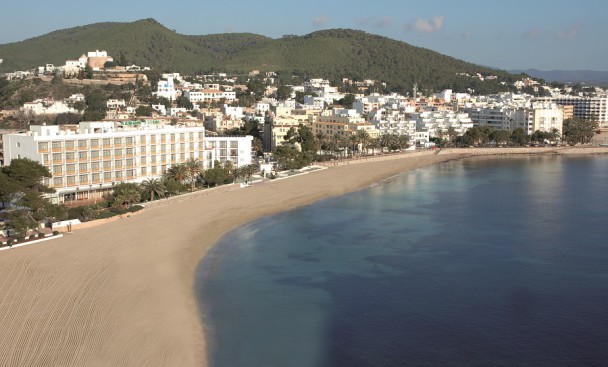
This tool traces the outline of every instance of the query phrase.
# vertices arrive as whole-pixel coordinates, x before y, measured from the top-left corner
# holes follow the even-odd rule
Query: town
[[[10,170],[11,162],[26,158],[48,169],[49,175],[40,177],[52,193],[44,194],[55,204],[81,205],[101,202],[126,184],[149,187],[141,196],[152,200],[178,191],[186,182],[193,191],[198,186],[214,186],[258,173],[263,178],[275,178],[277,171],[299,169],[318,161],[329,161],[408,150],[483,146],[487,147],[605,143],[602,131],[608,127],[607,93],[603,88],[544,84],[528,77],[513,83],[512,91],[482,96],[471,90],[420,91],[417,85],[404,95],[387,91],[386,84],[371,80],[356,81],[345,77],[335,86],[326,79],[291,76],[288,84],[274,72],[251,71],[245,76],[217,72],[207,75],[185,76],[176,73],[161,73],[145,66],[125,65],[103,51],[95,50],[59,66],[49,64],[31,70],[6,73],[0,81],[1,90],[9,91],[12,84],[32,79],[36,84],[50,85],[53,90],[43,97],[27,90],[21,91],[15,106],[0,111],[3,125],[0,131],[0,164]],[[495,75],[464,75],[495,82]],[[120,206],[141,201],[136,193],[135,198],[121,201]],[[10,193],[1,193],[6,207],[11,201]]]

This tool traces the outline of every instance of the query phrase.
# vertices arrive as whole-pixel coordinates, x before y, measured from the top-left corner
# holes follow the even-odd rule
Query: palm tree
[[[376,149],[381,147],[380,144],[380,139],[378,138],[371,138],[369,142],[368,147],[372,148],[372,155],[375,155],[375,151]]]
[[[256,137],[254,137],[252,141],[252,149],[256,152],[256,156],[259,156],[263,154],[263,142],[260,138]]]
[[[356,138],[359,144],[361,144],[361,150],[366,154],[367,154],[367,150],[370,138],[369,133],[365,130],[357,130],[356,134]]]
[[[202,163],[199,159],[193,158],[189,158],[184,164],[186,168],[187,177],[190,182],[190,187],[192,192],[195,187],[197,177],[203,172],[203,167]]]
[[[165,173],[166,178],[171,178],[180,183],[184,183],[183,182],[188,176],[188,170],[185,164],[179,164],[171,166]]]
[[[122,183],[115,186],[113,194],[114,196],[114,200],[113,205],[119,207],[127,207],[136,202],[139,202],[141,199],[141,193],[138,185],[133,183]]]
[[[151,178],[139,183],[143,193],[150,196],[150,201],[153,201],[155,196],[159,198],[165,197],[166,189],[163,183],[158,179]]]

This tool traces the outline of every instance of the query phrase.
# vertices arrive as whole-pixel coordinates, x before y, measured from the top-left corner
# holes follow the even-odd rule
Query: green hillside
[[[0,45],[0,58],[5,58],[1,71],[25,70],[48,63],[63,65],[66,59],[75,59],[85,52],[95,50],[105,50],[116,59],[123,59],[130,64],[153,67],[162,71],[175,71],[187,74],[207,72],[211,70],[242,73],[257,69],[263,71],[274,71],[286,74],[296,74],[306,77],[323,77],[336,80],[345,76],[358,80],[369,79],[384,81],[396,89],[410,88],[414,82],[424,89],[433,90],[450,87],[456,90],[472,88],[479,92],[485,89],[506,89],[498,81],[482,82],[476,79],[456,75],[460,73],[498,75],[501,80],[512,81],[513,77],[508,73],[479,66],[399,41],[355,30],[339,29],[320,31],[302,36],[287,36],[277,39],[247,33],[192,36],[182,35],[164,27],[152,18],[128,23],[100,23],[57,31],[16,43]]]

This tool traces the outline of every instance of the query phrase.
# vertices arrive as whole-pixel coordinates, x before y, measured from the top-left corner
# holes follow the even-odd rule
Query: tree
[[[513,144],[521,146],[527,144],[529,141],[529,136],[526,135],[524,130],[521,128],[516,128],[511,134],[511,135],[510,139]]]
[[[213,168],[205,170],[203,174],[204,181],[207,183],[208,187],[213,186],[217,186],[215,185],[222,184],[228,177],[228,170],[223,167],[219,161],[215,161]]]
[[[172,166],[165,172],[165,176],[170,179],[174,179],[177,182],[181,184],[185,181],[188,176],[188,172],[187,167],[183,164],[177,164]]]
[[[149,178],[140,183],[140,188],[143,195],[149,196],[149,201],[153,201],[155,197],[157,198],[161,198],[165,196],[166,190],[165,186],[164,186],[163,182],[158,179],[153,178]]]
[[[16,233],[23,233],[28,229],[36,227],[38,222],[47,217],[58,215],[59,211],[55,210],[56,205],[52,204],[44,195],[56,191],[44,184],[43,179],[52,177],[49,171],[45,166],[26,158],[21,159],[12,159],[10,165],[3,167],[0,171],[0,200],[8,206],[10,211],[9,220],[10,226]]]
[[[352,109],[353,105],[353,104],[355,101],[355,95],[350,93],[347,93],[344,97],[338,101],[339,104],[345,108],[350,109]]]
[[[177,98],[176,102],[178,107],[182,108],[186,108],[188,110],[192,110],[193,108],[193,104],[186,96],[182,95],[181,96]]]
[[[147,105],[141,105],[136,108],[135,112],[137,116],[151,116],[153,111],[152,107]]]
[[[575,118],[564,120],[563,125],[563,131],[564,139],[567,143],[572,144],[582,144],[589,143],[594,135],[598,125],[596,121],[592,120]]]
[[[282,85],[277,88],[276,95],[277,99],[282,101],[286,100],[290,98],[293,92],[293,88],[290,86]]]
[[[188,179],[190,183],[190,191],[193,191],[195,187],[197,177],[203,172],[203,167],[202,162],[198,159],[194,158],[190,158],[184,163],[186,170]]]
[[[511,134],[509,131],[505,130],[493,130],[490,135],[489,138],[493,141],[498,145],[502,145],[508,141]]]
[[[120,208],[125,208],[130,206],[134,203],[141,201],[141,192],[138,184],[132,183],[120,183],[114,187],[113,194],[113,206]]]
[[[99,89],[97,89],[86,95],[85,100],[87,106],[84,112],[83,121],[96,121],[105,118],[105,114],[107,109],[107,98],[103,92]]]
[[[355,134],[356,140],[361,146],[361,150],[363,154],[367,154],[367,150],[369,143],[370,138],[369,133],[365,130],[357,130]]]

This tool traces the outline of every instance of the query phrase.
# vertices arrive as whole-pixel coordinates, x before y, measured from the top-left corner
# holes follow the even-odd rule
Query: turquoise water
[[[226,235],[200,265],[196,285],[209,343],[210,365],[216,366],[608,366],[608,159],[604,157],[566,158],[552,156],[450,162],[409,172],[375,187],[256,221]]]

